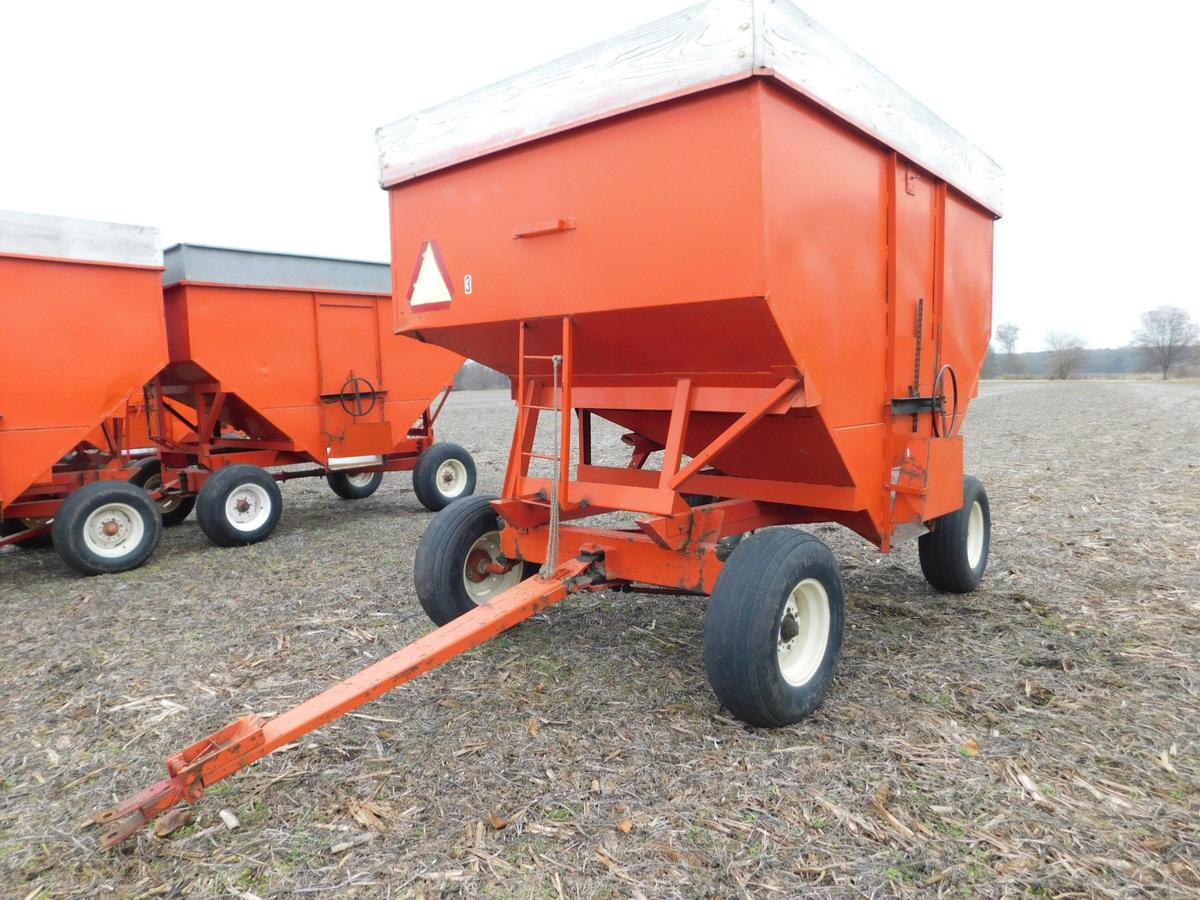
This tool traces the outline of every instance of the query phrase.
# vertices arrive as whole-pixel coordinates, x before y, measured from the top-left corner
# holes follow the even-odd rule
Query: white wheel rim
[[[984,516],[982,506],[979,501],[974,501],[971,507],[968,519],[967,536],[967,559],[969,567],[973,570],[978,567],[983,553],[985,530]]]
[[[100,506],[90,514],[84,522],[83,531],[84,544],[91,553],[104,558],[119,558],[134,552],[140,544],[145,533],[145,522],[137,510],[125,503],[114,502]]]
[[[176,510],[182,502],[182,496],[178,495],[164,495],[162,498],[156,501],[161,514],[166,515]],[[162,478],[160,472],[148,477],[143,484],[143,488],[150,493],[161,489],[162,485]]]
[[[501,543],[499,530],[483,534],[471,547],[464,561],[463,578],[464,587],[469,597],[478,605],[521,582],[522,567],[519,562],[506,572],[500,573],[486,572],[481,567],[489,563],[498,563],[501,555]]]
[[[831,618],[828,594],[821,582],[814,578],[806,578],[799,582],[790,593],[783,607],[779,623],[777,652],[780,671],[786,681],[793,686],[801,686],[810,681],[819,669],[828,645]]]
[[[228,522],[239,531],[248,532],[257,530],[266,523],[272,513],[272,500],[266,489],[260,485],[252,483],[245,483],[234,488],[227,497],[225,505],[225,514]]]
[[[461,461],[454,459],[448,459],[439,465],[436,474],[436,481],[439,492],[443,497],[452,498],[457,497],[462,494],[466,487],[467,481],[467,468]]]
[[[348,484],[353,487],[358,488],[363,488],[369,486],[375,476],[375,473],[368,472],[364,473],[350,474],[345,476]]]

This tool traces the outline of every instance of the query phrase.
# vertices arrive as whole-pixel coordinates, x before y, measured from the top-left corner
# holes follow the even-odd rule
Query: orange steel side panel
[[[462,363],[461,358],[441,348],[391,334],[391,299],[383,295],[188,283],[166,287],[165,296],[171,363],[162,379],[166,388],[218,382],[222,390],[235,394],[241,402],[228,404],[222,418],[228,426],[262,437],[265,427],[292,441],[296,448],[324,466],[330,457],[389,453],[406,440],[408,431]],[[337,394],[351,374],[386,392],[386,399],[360,419],[348,414],[331,394]]]
[[[951,193],[946,202],[945,302],[942,317],[942,358],[955,363],[959,374],[961,396],[965,399],[977,396],[979,382],[992,328],[993,218],[979,214],[978,209],[965,198]]]
[[[5,325],[0,330],[0,354],[5,374],[0,380],[0,508],[38,481],[48,479],[51,467],[78,442],[85,440],[107,417],[122,416],[128,399],[168,361],[159,268],[0,255],[0,307]]]
[[[419,330],[433,341],[512,375],[517,370],[514,319],[598,311],[606,315],[605,327],[580,344],[577,371],[623,375],[668,366],[708,371],[744,368],[705,341],[684,346],[675,331],[696,326],[675,305],[762,295],[762,187],[756,165],[758,122],[752,95],[732,88],[604,122],[409,182],[390,190],[394,297],[406,298],[414,263],[424,240],[436,238],[448,270],[455,299],[442,311],[411,315],[403,299],[397,306],[397,323],[406,331]],[[514,233],[557,218],[576,219],[577,229],[515,239]],[[463,292],[464,276],[472,275],[472,294]],[[726,332],[735,341],[739,330]]]
[[[766,391],[791,376],[803,382],[786,409],[773,409],[708,460],[720,473],[764,485],[752,499],[786,503],[782,483],[853,489],[854,507],[825,509],[826,514],[886,548],[895,525],[932,519],[961,500],[961,442],[931,449],[932,416],[893,415],[893,398],[930,397],[938,367],[949,362],[959,376],[960,422],[977,383],[990,330],[992,214],[815,104],[768,78],[752,78],[600,121],[396,185],[390,191],[395,296],[405,298],[409,273],[425,241],[435,241],[455,292],[449,304],[424,308],[398,303],[396,327],[515,375],[518,367],[517,322],[526,321],[526,353],[559,353],[561,316],[571,316],[573,335],[573,386],[578,405],[665,446],[672,404],[649,400],[653,389],[670,389],[685,377],[707,406],[691,407],[682,434],[682,452],[694,457],[737,421],[754,390]],[[590,499],[582,483],[570,496]],[[934,462],[918,473],[915,458]],[[808,521],[817,506],[796,513]]]

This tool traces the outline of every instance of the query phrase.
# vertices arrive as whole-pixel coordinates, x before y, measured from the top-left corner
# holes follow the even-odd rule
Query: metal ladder
[[[572,447],[570,418],[572,410],[571,397],[573,366],[573,322],[565,316],[562,320],[562,352],[558,354],[530,354],[526,346],[530,323],[523,321],[519,322],[518,352],[518,371],[516,381],[518,413],[505,490],[506,496],[513,496],[518,479],[527,475],[531,461],[537,459],[552,462],[555,471],[548,503],[551,530],[547,550],[547,557],[541,571],[544,577],[555,571],[558,565],[560,515],[567,495]],[[555,453],[540,453],[535,448],[537,420],[541,412],[553,413],[555,417]],[[550,405],[542,403],[543,380],[550,375]],[[533,365],[549,363],[550,372],[533,372]]]

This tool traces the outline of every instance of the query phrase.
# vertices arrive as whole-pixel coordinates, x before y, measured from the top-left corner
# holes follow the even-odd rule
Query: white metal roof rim
[[[1002,211],[1002,170],[990,157],[787,0],[710,0],[377,129],[380,184],[386,187],[539,138],[668,99],[756,75],[775,78],[942,179],[998,216]]]
[[[151,227],[45,215],[25,212],[0,210],[0,253],[127,265],[161,266],[163,261],[158,229]]]

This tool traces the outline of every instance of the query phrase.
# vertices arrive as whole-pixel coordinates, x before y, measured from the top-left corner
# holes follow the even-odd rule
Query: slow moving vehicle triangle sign
[[[418,258],[408,293],[409,307],[416,308],[431,309],[445,307],[450,303],[453,297],[451,282],[436,242],[431,240],[423,243]]]

